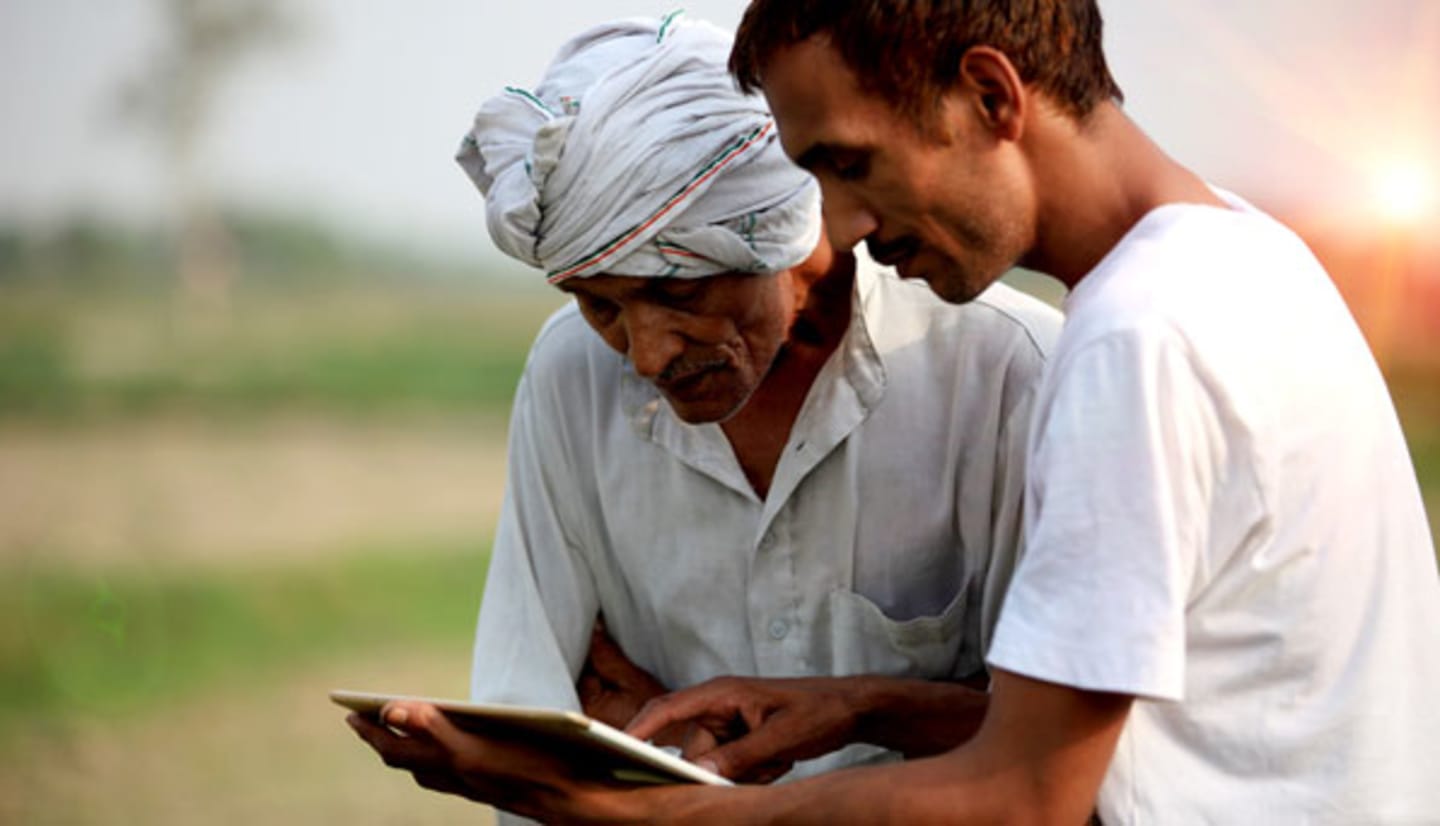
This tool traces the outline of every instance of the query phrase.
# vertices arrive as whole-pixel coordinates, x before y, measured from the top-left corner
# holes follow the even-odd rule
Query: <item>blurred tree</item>
[[[281,0],[157,0],[170,33],[143,72],[121,88],[122,114],[148,127],[161,142],[169,163],[176,224],[176,259],[181,290],[187,306],[225,309],[236,269],[232,241],[216,204],[201,162],[201,146],[208,126],[221,99],[221,88],[244,60],[262,50],[292,44],[298,32],[295,20],[282,10]]]

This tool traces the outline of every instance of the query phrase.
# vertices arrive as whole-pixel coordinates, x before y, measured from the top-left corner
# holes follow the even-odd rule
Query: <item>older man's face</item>
[[[561,284],[561,289],[574,295],[582,315],[607,344],[630,360],[637,374],[655,384],[681,419],[690,423],[721,422],[739,411],[767,375],[787,335],[795,310],[787,274],[727,274],[690,279],[606,275],[571,279]]]

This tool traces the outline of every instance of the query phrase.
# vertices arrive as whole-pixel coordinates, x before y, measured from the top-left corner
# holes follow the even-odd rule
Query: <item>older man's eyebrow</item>
[[[578,299],[592,299],[597,298],[589,291],[582,287],[578,288],[570,279],[559,283],[555,285],[561,292]]]

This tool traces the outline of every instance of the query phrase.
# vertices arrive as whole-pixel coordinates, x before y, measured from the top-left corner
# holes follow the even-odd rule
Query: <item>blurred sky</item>
[[[450,159],[477,103],[506,84],[532,84],[561,40],[584,26],[610,17],[659,14],[674,7],[658,0],[285,0],[281,5],[301,23],[299,42],[263,52],[244,64],[227,87],[203,150],[216,189],[231,202],[318,215],[356,233],[449,252],[487,251],[480,198]],[[1127,95],[1127,110],[1170,152],[1211,179],[1278,209],[1304,209],[1368,223],[1385,209],[1422,214],[1440,230],[1440,200],[1435,197],[1440,165],[1440,0],[1102,0],[1111,66]],[[116,89],[140,73],[165,36],[164,20],[158,0],[0,0],[0,221],[40,226],[80,212],[144,224],[165,213],[165,164],[156,145],[117,114]],[[739,0],[694,0],[683,5],[691,15],[734,27],[745,4]]]

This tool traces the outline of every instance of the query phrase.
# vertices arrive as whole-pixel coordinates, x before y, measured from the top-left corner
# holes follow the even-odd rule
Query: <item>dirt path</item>
[[[0,427],[0,565],[42,552],[53,565],[219,560],[229,563],[251,557],[270,562],[276,557],[346,551],[387,541],[487,542],[500,504],[504,469],[504,424],[496,421],[423,420],[412,422],[362,423],[296,419],[234,426],[196,421],[145,422],[78,428],[7,425]]]

